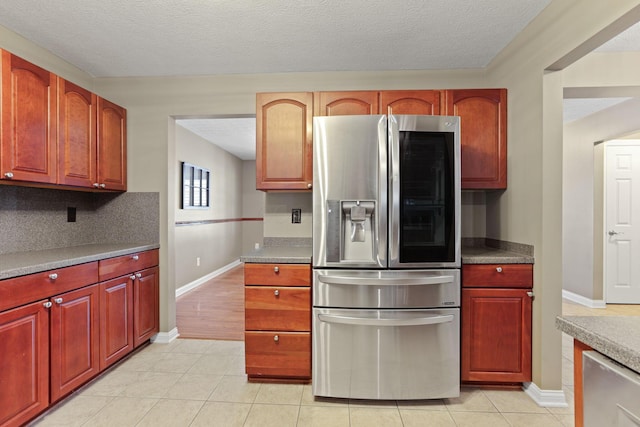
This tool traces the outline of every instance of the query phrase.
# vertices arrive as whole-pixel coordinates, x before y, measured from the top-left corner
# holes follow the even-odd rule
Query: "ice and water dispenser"
[[[327,232],[326,237],[327,255],[326,262],[376,262],[377,255],[375,226],[376,214],[376,201],[370,200],[327,200]]]

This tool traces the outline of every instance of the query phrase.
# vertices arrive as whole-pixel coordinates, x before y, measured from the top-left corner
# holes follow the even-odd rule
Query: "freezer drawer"
[[[583,387],[584,409],[584,427],[599,427],[603,426],[622,427],[635,427],[640,426],[640,375],[595,351],[584,351],[583,356]]]
[[[404,270],[388,271],[366,270],[325,270],[316,269],[313,273],[313,307],[351,308],[390,308],[413,308],[460,307],[460,271],[455,269],[447,270]]]
[[[313,308],[313,395],[318,396],[365,399],[425,399],[455,397],[459,396],[459,345],[460,315],[459,308],[424,310],[366,310]]]

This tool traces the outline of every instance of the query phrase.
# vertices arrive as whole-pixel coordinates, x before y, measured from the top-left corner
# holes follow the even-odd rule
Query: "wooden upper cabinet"
[[[1,100],[1,120],[0,161],[1,167],[0,178],[43,183],[56,183],[56,143],[57,79],[55,75],[8,52],[3,50],[1,75],[2,87],[0,92]]]
[[[445,115],[455,115],[461,117],[461,165],[462,189],[505,189],[507,185],[507,93],[506,89],[463,89],[445,91]]]
[[[97,102],[98,119],[97,124],[97,183],[99,188],[110,190],[115,190],[126,191],[127,181],[127,167],[126,160],[127,156],[126,133],[126,109],[102,98],[98,97]]]
[[[312,130],[313,108],[313,93],[309,92],[302,93],[258,93],[256,99],[256,189],[261,190],[310,190],[312,183]]]
[[[96,123],[96,112],[97,96],[91,92],[63,79],[58,78],[59,98],[58,154],[58,183],[67,185],[91,187],[97,182]]]
[[[316,102],[314,112],[314,116],[360,115],[378,114],[379,110],[379,91],[339,91],[337,92],[319,92],[315,94]]]
[[[440,115],[440,91],[430,90],[426,90],[410,91],[403,90],[399,91],[384,91],[380,92],[380,114],[413,115]]]

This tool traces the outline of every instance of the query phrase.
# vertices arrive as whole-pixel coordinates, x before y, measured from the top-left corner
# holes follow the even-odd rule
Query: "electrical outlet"
[[[196,257],[196,266],[200,266],[200,257]]]
[[[293,224],[297,224],[301,223],[301,209],[292,209],[292,214],[291,221]]]

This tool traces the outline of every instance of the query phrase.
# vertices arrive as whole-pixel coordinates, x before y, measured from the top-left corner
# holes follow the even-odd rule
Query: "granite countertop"
[[[294,263],[307,264],[311,263],[312,253],[312,246],[264,246],[241,256],[240,261],[248,263]]]
[[[558,316],[556,320],[556,327],[560,330],[617,362],[635,371],[640,373],[640,316]]]
[[[131,244],[92,244],[36,251],[19,252],[0,255],[0,280],[60,268],[143,251],[160,248],[158,244],[129,243]]]
[[[535,260],[533,256],[513,251],[483,246],[484,247],[471,247],[463,246],[461,254],[462,256],[462,264],[533,264]]]

